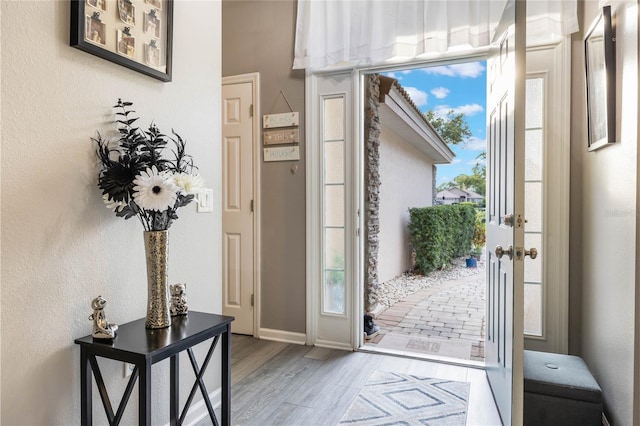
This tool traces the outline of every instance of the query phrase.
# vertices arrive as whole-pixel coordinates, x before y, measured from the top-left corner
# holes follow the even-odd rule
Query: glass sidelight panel
[[[323,191],[323,217],[322,221],[323,231],[323,250],[322,313],[346,315],[345,304],[345,169],[345,96],[333,96],[322,99],[323,121],[322,125]]]
[[[525,242],[526,250],[535,247],[538,251],[538,255],[535,261],[526,256],[524,267],[525,286],[524,297],[524,334],[530,336],[543,337],[543,311],[542,306],[545,281],[543,275],[543,267],[544,255],[543,251],[544,207],[543,189],[545,184],[544,179],[545,114],[544,107],[545,81],[544,77],[529,77],[526,82],[525,145],[525,216],[527,220],[525,227]]]

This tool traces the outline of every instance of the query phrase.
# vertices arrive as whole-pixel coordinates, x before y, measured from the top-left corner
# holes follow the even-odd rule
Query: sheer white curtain
[[[442,53],[458,48],[472,48],[488,46],[507,0],[299,0],[296,32],[294,68],[320,69],[337,64],[356,66],[378,64],[392,60],[408,60],[436,52]],[[545,34],[550,31],[566,34],[577,31],[576,0],[530,0],[536,12],[536,33]]]

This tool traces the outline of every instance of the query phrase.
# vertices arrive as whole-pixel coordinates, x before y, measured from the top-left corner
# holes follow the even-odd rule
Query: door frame
[[[364,243],[363,233],[364,227],[365,192],[364,161],[365,156],[364,137],[364,79],[367,74],[385,72],[394,70],[456,64],[478,60],[486,60],[489,48],[479,48],[444,54],[434,59],[412,61],[399,64],[369,67],[361,67],[348,70],[342,69],[314,72],[307,70],[305,81],[305,103],[307,122],[305,138],[307,144],[306,155],[306,250],[308,254],[306,272],[306,344],[354,350],[360,349],[364,344],[364,327],[362,319],[364,314]],[[345,263],[352,266],[351,271],[346,271],[347,291],[350,292],[352,318],[350,330],[351,344],[347,346],[330,342],[317,342],[317,332],[320,301],[319,295],[321,271],[322,239],[320,228],[322,218],[320,194],[320,179],[321,175],[318,146],[319,118],[317,79],[326,76],[341,74],[351,71],[351,105],[347,106],[355,124],[350,128],[348,135],[356,145],[353,151],[353,163],[347,180],[353,185],[348,202],[354,207],[355,217],[347,217],[352,226],[352,235],[347,235]]]
[[[253,148],[252,149],[253,157],[252,161],[253,167],[253,192],[252,196],[253,202],[253,291],[254,298],[253,311],[253,336],[260,338],[261,298],[261,194],[260,188],[261,178],[261,160],[260,93],[260,72],[222,77],[222,86],[235,84],[252,83],[252,122],[253,126],[252,139]]]
[[[361,164],[359,172],[355,178],[359,193],[357,208],[362,212],[366,211],[365,198],[367,194],[365,190],[366,182],[365,170],[366,144],[364,129],[365,119],[365,78],[369,74],[452,65],[477,61],[486,61],[489,48],[478,48],[464,51],[443,54],[434,59],[414,61],[398,64],[364,67],[356,69],[357,91],[354,96],[357,115],[353,116],[358,118],[357,141],[357,157]],[[361,238],[358,245],[359,250],[357,267],[362,272],[361,278],[357,283],[356,294],[353,299],[359,303],[355,307],[356,318],[363,318],[364,312],[364,301],[366,269],[365,248],[366,240]],[[365,342],[363,321],[354,321],[353,330],[356,339],[354,350],[364,349]],[[367,217],[363,213],[359,218],[359,229],[366,229],[365,221]],[[476,366],[472,362],[468,363],[463,360],[448,363],[468,366]]]

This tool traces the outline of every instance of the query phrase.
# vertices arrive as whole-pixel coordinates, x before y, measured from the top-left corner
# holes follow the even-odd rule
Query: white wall
[[[72,341],[91,332],[90,300],[101,293],[108,301],[107,314],[111,321],[123,323],[145,316],[146,285],[142,227],[135,219],[126,222],[104,208],[96,182],[96,163],[90,138],[98,130],[109,130],[113,106],[118,97],[134,102],[145,126],[152,120],[167,133],[172,127],[187,140],[188,147],[209,187],[220,194],[220,151],[221,17],[219,1],[181,1],[175,3],[173,83],[163,83],[68,46],[70,13],[68,1],[1,2],[2,30],[1,74],[2,181],[2,286],[1,290],[2,360],[2,425],[79,424],[79,348]],[[220,313],[220,207],[217,196],[213,214],[196,214],[193,204],[179,211],[180,218],[170,229],[170,282],[187,282],[190,309]],[[153,373],[153,424],[168,423],[168,407],[159,400],[167,400],[168,368],[165,364]],[[112,396],[116,405],[125,386],[120,363],[101,362],[107,386],[118,389]],[[207,379],[210,392],[220,386],[213,359]],[[103,409],[95,392],[93,409],[99,424],[105,423]],[[135,406],[128,407],[122,424],[137,424]],[[188,363],[183,361],[183,393],[192,375]],[[137,392],[133,392],[131,404],[137,404]]]
[[[380,222],[378,266],[378,276],[381,283],[400,275],[411,267],[411,252],[409,242],[408,224],[410,219],[408,209],[415,207],[423,207],[432,205],[432,161],[410,143],[406,142],[382,123],[379,152],[380,156],[380,164],[379,169],[381,181],[380,192]]]
[[[637,385],[634,391],[634,355],[636,289],[637,244],[635,238],[628,238],[636,234],[639,217],[637,213],[638,113],[638,8],[637,1],[612,1],[612,10],[616,25],[618,143],[595,152],[588,152],[585,117],[583,35],[579,34],[573,37],[572,105],[571,236],[570,294],[571,300],[570,351],[583,357],[602,388],[606,413],[612,424],[623,425],[632,424],[633,404],[638,402]],[[582,28],[588,28],[598,11],[598,1],[585,1]]]

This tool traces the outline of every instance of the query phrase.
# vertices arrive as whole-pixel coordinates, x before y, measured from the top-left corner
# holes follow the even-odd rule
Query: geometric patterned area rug
[[[350,407],[341,420],[339,424],[364,426],[375,425],[397,426],[404,425],[465,425],[468,398],[470,383],[430,378],[386,372],[375,370]]]

